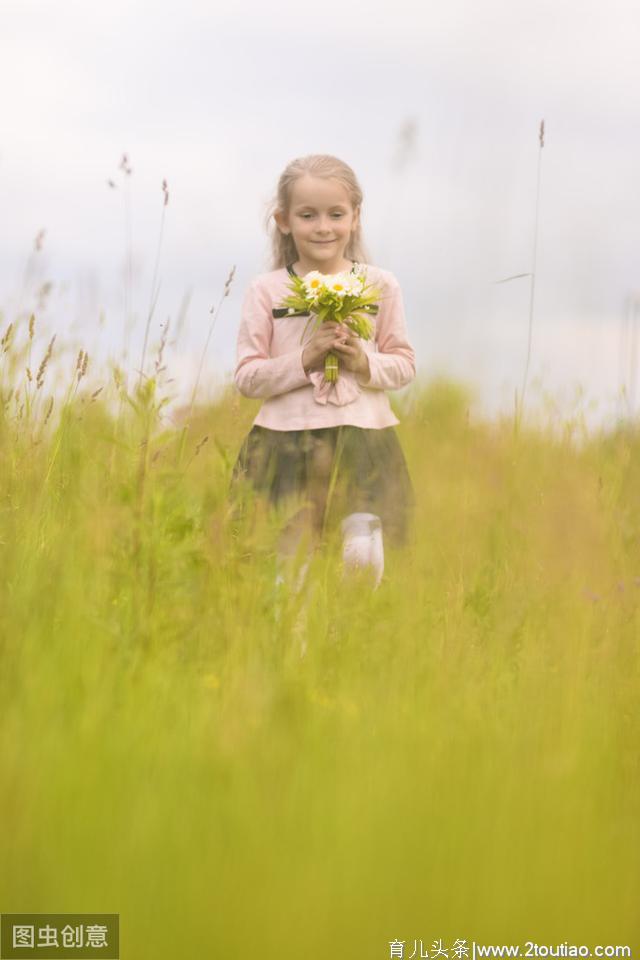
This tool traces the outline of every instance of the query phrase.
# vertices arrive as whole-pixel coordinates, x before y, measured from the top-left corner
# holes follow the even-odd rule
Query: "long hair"
[[[275,197],[269,202],[265,219],[265,226],[270,242],[270,269],[275,270],[295,261],[298,255],[293,237],[280,231],[274,217],[275,212],[280,211],[287,217],[289,213],[293,183],[301,176],[307,174],[317,177],[334,178],[340,181],[347,190],[353,208],[361,207],[363,196],[362,190],[354,172],[348,164],[334,156],[326,154],[311,154],[291,161],[280,176]],[[358,225],[353,231],[345,251],[345,257],[364,263],[370,262],[370,255],[362,239],[360,217]]]

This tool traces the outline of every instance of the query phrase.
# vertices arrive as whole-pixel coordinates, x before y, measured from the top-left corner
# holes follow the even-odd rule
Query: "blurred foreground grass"
[[[515,436],[511,422],[473,422],[464,387],[438,380],[422,388],[398,429],[419,498],[414,541],[403,553],[386,549],[386,574],[378,592],[340,579],[336,540],[314,559],[304,599],[309,610],[307,655],[301,659],[293,628],[300,601],[291,599],[279,627],[273,611],[273,518],[258,517],[254,530],[232,537],[227,495],[231,465],[258,406],[230,392],[213,408],[198,412],[186,432],[158,427],[154,382],[130,397],[117,421],[98,397],[74,396],[55,427],[32,409],[18,418],[5,393],[0,433],[0,587],[2,814],[0,901],[2,912],[118,912],[122,958],[387,958],[392,940],[405,941],[405,957],[441,938],[446,950],[457,940],[640,945],[640,774],[639,763],[640,435],[628,425],[576,445],[571,432],[530,425]]]

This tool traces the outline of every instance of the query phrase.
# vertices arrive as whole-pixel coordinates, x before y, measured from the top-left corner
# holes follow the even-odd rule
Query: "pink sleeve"
[[[363,387],[376,389],[391,390],[399,389],[413,380],[416,374],[414,351],[408,340],[401,287],[393,275],[385,294],[381,301],[377,322],[376,340],[377,352],[367,352],[370,370],[370,379],[366,380],[363,374],[357,375],[357,380]]]
[[[266,399],[311,383],[310,379],[304,369],[302,362],[303,345],[276,357],[270,356],[273,327],[271,300],[265,290],[255,278],[250,284],[244,298],[237,344],[237,360],[234,378],[237,387],[243,396]]]

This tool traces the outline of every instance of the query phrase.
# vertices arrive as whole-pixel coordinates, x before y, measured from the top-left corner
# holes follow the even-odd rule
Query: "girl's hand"
[[[344,338],[333,345],[332,350],[340,357],[341,363],[346,369],[354,373],[361,373],[368,376],[370,373],[370,369],[367,354],[363,347],[361,338],[349,332]]]
[[[335,321],[325,321],[316,329],[306,342],[302,355],[303,366],[307,370],[323,368],[326,354],[334,349],[337,342],[345,337],[348,330]]]

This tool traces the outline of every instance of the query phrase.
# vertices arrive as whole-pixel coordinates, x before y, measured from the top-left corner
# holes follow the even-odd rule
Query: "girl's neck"
[[[312,265],[300,260],[295,261],[292,265],[293,271],[301,277],[312,271],[316,270],[324,275],[330,275],[351,270],[353,266],[353,260],[347,259],[340,265],[335,265],[325,262],[319,265]]]

